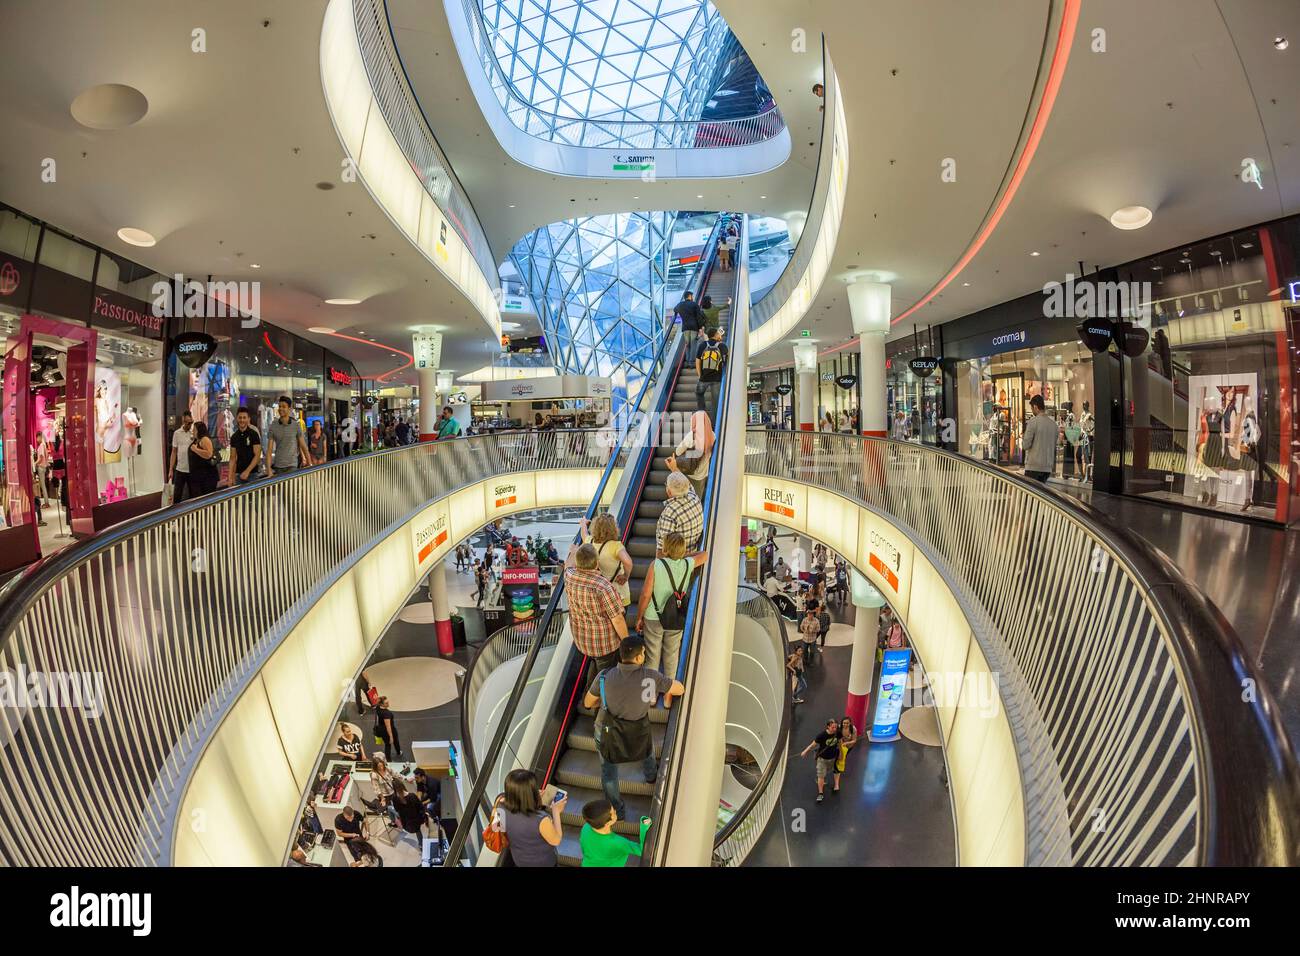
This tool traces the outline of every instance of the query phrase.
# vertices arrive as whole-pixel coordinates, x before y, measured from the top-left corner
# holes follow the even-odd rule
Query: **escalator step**
[[[658,724],[662,725],[667,723],[670,711],[660,706],[656,706],[649,713],[650,720],[652,725]],[[575,714],[581,716],[594,719],[596,710],[584,707],[581,700],[576,701]]]
[[[657,521],[650,519],[634,519],[632,533],[633,537],[647,537],[654,538],[657,531]]]
[[[556,848],[558,865],[566,867],[580,867],[582,858],[580,843],[581,827],[563,825],[562,830],[562,839],[560,845]]]
[[[626,547],[629,555],[635,560],[639,558],[644,559],[654,558],[656,556],[657,544],[654,537],[649,537],[651,538],[634,540],[627,542]]]
[[[642,503],[651,502],[663,502],[667,500],[666,489],[662,484],[657,486],[647,483],[642,495]]]
[[[566,737],[567,748],[585,751],[594,754],[596,750],[594,736],[594,717],[586,714],[576,714]],[[652,720],[651,729],[653,743],[657,754],[661,754],[666,731],[666,723]]]
[[[557,784],[567,790],[572,787],[601,790],[601,760],[596,752],[577,749],[567,749],[556,766],[555,779]],[[654,785],[644,781],[638,764],[619,764],[618,769],[619,788],[622,795],[641,795],[649,797],[653,795]]]
[[[653,501],[648,501],[644,500],[639,503],[636,516],[641,519],[657,520],[662,513],[665,503],[663,500]]]

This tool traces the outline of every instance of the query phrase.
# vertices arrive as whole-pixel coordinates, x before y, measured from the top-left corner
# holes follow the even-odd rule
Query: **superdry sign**
[[[353,383],[353,377],[348,373],[333,367],[327,369],[329,379],[333,384],[343,386],[351,386]]]
[[[494,507],[499,508],[507,507],[518,503],[518,491],[517,486],[513,483],[501,484],[493,486],[491,494],[494,502]]]

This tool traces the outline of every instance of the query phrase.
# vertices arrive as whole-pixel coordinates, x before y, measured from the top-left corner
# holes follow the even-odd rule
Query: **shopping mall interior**
[[[1279,868],[1300,865],[1300,11],[1295,0],[129,0],[0,0],[0,77],[10,91],[0,149],[0,320],[5,338],[0,546],[0,863],[6,868],[259,868],[291,895],[301,868],[942,868],[959,888],[962,868]],[[1217,897],[1206,919],[1245,913]]]

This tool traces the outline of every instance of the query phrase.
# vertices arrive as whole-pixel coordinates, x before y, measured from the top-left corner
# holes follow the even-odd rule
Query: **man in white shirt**
[[[192,433],[193,419],[191,414],[187,409],[182,416],[181,425],[172,434],[168,479],[173,486],[173,504],[181,503],[188,491],[189,481],[189,462],[188,451],[193,439]]]

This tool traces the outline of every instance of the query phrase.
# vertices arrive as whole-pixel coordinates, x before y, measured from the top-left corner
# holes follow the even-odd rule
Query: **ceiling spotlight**
[[[1030,257],[1036,257],[1040,256],[1040,252],[1036,251],[1031,251],[1030,255],[1032,256]]]
[[[762,200],[766,200],[768,196],[764,195],[759,197]]]
[[[332,298],[325,300],[325,303],[331,305],[354,305],[359,304],[361,300],[352,298]]]
[[[697,199],[702,199],[704,198],[702,194],[697,194]]]
[[[1253,243],[1244,242],[1240,244],[1242,249],[1250,249],[1254,247]]]
[[[250,263],[250,268],[255,269],[259,269],[261,268],[260,264],[256,263]]]
[[[319,334],[333,334],[334,330],[330,328],[316,326],[318,327],[311,327],[306,330],[310,333]]]
[[[1281,51],[1286,50],[1289,46],[1289,42],[1287,38],[1283,36],[1274,37],[1273,44],[1277,50]]]
[[[970,282],[963,282],[963,287],[968,287],[970,286]]]
[[[130,227],[124,227],[118,230],[117,235],[122,241],[135,246],[144,247],[153,247],[156,243],[156,238],[149,233],[141,229]]]
[[[1110,222],[1116,228],[1123,230],[1134,230],[1139,229],[1149,224],[1153,217],[1151,210],[1141,205],[1134,205],[1120,208],[1111,215]]]
[[[508,208],[512,209],[516,208],[516,204],[509,204],[509,206]]]

